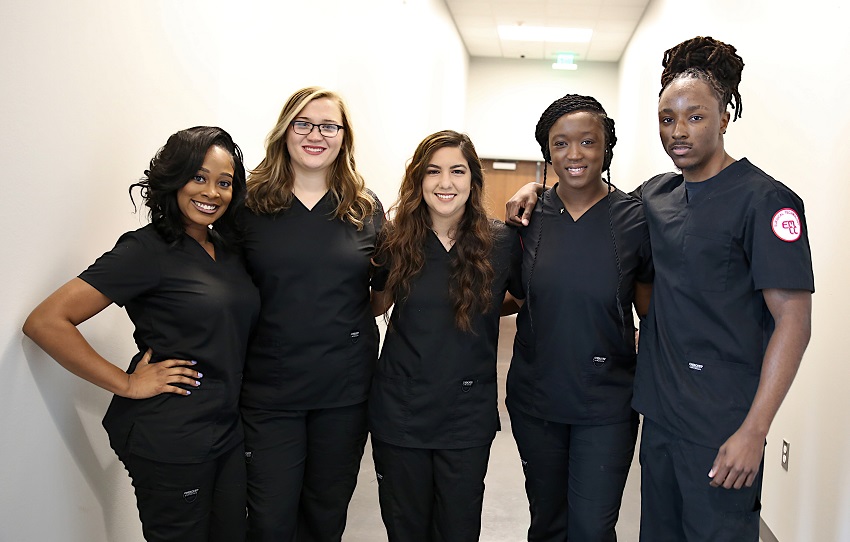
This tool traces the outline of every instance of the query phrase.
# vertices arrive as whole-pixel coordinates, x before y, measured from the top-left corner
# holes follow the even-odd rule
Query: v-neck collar
[[[436,246],[440,248],[442,252],[448,255],[454,250],[456,244],[452,244],[451,248],[446,249],[446,248],[441,241],[438,236],[436,232],[432,230],[429,230],[431,236],[436,244]]]
[[[596,202],[587,209],[577,218],[573,218],[567,209],[564,203],[557,194],[556,189],[558,182],[552,188],[547,191],[549,198],[549,205],[553,213],[564,216],[567,219],[573,224],[577,224],[581,221],[598,206],[618,190],[612,184],[612,191],[608,194],[604,195],[601,199]]]
[[[298,197],[294,192],[292,194],[293,200],[299,204],[305,212],[311,213],[318,207],[328,198],[331,191],[327,190],[316,202],[313,206],[308,208]]]
[[[191,243],[195,248],[190,250],[199,250],[207,260],[214,264],[219,262],[222,256],[222,248],[220,243],[216,242],[214,236],[210,233],[208,238],[214,249],[215,257],[209,254],[202,244],[189,234],[184,231],[184,236],[183,241]]]

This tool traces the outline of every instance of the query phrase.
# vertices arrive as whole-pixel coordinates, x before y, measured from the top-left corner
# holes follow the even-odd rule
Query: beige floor
[[[504,384],[511,353],[515,327],[515,318],[503,318],[500,336],[499,360],[500,404],[502,431],[498,433],[492,447],[488,471],[483,509],[481,542],[520,542],[525,540],[529,517],[528,506],[523,487],[523,477],[518,454],[511,434],[509,418],[504,408]],[[347,527],[342,542],[386,542],[387,538],[381,521],[377,497],[377,486],[370,448],[366,447],[357,488],[350,506]],[[635,458],[623,499],[617,530],[619,542],[636,542],[638,538],[638,526],[640,509],[639,488],[639,467]]]

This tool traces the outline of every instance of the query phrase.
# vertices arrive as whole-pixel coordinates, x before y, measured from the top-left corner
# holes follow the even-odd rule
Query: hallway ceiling
[[[555,59],[557,53],[574,53],[576,61],[618,62],[650,0],[445,0],[470,56],[475,57],[522,58],[533,59]],[[589,43],[513,41],[501,40],[497,30],[498,25],[517,25],[539,27],[555,27],[588,28],[594,32]]]

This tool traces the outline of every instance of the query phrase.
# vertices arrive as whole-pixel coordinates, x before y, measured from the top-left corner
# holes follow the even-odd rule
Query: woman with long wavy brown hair
[[[289,98],[267,140],[265,157],[248,178],[247,212],[243,213],[244,251],[249,270],[261,293],[262,308],[257,329],[249,349],[241,392],[248,479],[249,541],[310,541],[333,542],[341,539],[367,436],[366,400],[378,349],[378,331],[370,305],[370,265],[384,213],[377,198],[367,190],[355,166],[352,125],[344,103],[337,93],[311,86],[298,91]]]
[[[376,262],[382,271],[383,291],[373,293],[384,309],[395,303],[370,394],[369,420],[382,516],[390,541],[478,541],[485,477],[491,444],[499,424],[497,406],[496,361],[500,311],[506,290],[519,291],[519,282],[512,280],[519,265],[518,237],[502,223],[487,218],[483,202],[483,170],[469,136],[452,131],[442,131],[426,137],[417,148],[403,178],[398,200],[379,244]],[[380,290],[382,280],[375,280],[373,289]]]

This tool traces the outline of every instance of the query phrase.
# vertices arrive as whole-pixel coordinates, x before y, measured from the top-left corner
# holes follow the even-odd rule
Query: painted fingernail
[[[195,381],[195,386],[200,386],[201,383],[199,381]]]
[[[192,360],[189,362],[193,365],[197,364],[197,361],[196,360]]]
[[[197,374],[198,378],[199,378],[203,377],[203,373],[198,372],[198,376]]]
[[[187,390],[186,391],[186,395],[191,395],[191,391]]]

